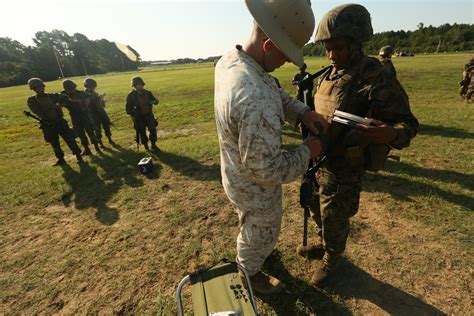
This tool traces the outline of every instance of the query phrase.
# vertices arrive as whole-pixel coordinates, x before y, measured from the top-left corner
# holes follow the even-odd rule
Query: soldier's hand
[[[394,141],[398,136],[398,131],[392,126],[380,121],[374,119],[370,119],[372,123],[371,126],[361,125],[359,124],[357,127],[358,130],[362,132],[364,138],[368,139],[370,143],[375,144],[388,144]]]
[[[320,132],[316,126],[319,124],[322,128],[324,134],[327,130],[328,124],[326,120],[319,114],[313,111],[307,111],[303,113],[302,117],[302,121],[304,125],[308,128],[313,135],[318,135],[322,136]]]
[[[303,145],[307,146],[309,148],[310,152],[310,157],[311,159],[315,159],[319,157],[321,153],[322,150],[321,141],[318,137],[313,136],[309,136],[303,143]]]

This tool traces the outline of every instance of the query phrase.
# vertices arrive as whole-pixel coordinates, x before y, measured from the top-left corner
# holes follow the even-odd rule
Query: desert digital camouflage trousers
[[[315,221],[319,229],[318,235],[323,245],[325,250],[337,254],[342,253],[345,249],[350,227],[349,219],[358,212],[361,187],[361,182],[362,172],[354,174],[341,176],[337,176],[326,169],[320,169],[316,176],[318,184],[314,191],[313,202],[310,208],[312,217]]]
[[[272,218],[263,218],[251,211],[246,212],[238,209],[236,210],[239,216],[240,232],[237,238],[237,261],[252,275],[258,272],[266,259],[270,255],[274,249],[278,240],[281,226],[282,212],[281,207],[277,208],[271,217]]]

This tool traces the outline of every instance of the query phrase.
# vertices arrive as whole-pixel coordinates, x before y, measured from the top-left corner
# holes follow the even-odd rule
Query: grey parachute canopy
[[[319,42],[331,39],[344,38],[350,38],[355,41],[361,43],[368,41],[373,36],[373,31],[370,14],[364,6],[356,4],[345,4],[336,7],[327,12],[322,18],[318,26],[315,36],[315,41]]]
[[[28,85],[31,90],[33,90],[38,87],[43,87],[45,86],[43,80],[39,78],[32,78],[28,80]]]

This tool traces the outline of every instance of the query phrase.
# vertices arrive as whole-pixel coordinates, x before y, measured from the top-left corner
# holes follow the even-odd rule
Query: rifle
[[[138,126],[139,122],[141,122],[140,114],[137,112],[139,111],[138,107],[135,107],[134,114],[134,126],[136,131],[136,135],[135,139],[137,146],[137,152],[139,151],[140,141],[140,134]]]
[[[300,205],[304,210],[303,239],[302,247],[306,248],[307,242],[308,219],[310,215],[310,206],[313,195],[313,187],[315,183],[315,175],[326,159],[326,155],[325,155],[317,161],[310,161],[308,168],[303,177],[302,183],[300,187]],[[305,79],[298,82],[298,87],[300,91],[303,91],[303,102],[314,111],[314,105],[311,99],[310,91],[314,86],[314,80],[331,68],[333,66],[327,66],[314,74],[306,77]],[[309,130],[302,125],[302,132],[303,140],[310,136]]]
[[[51,127],[55,127],[55,125],[53,123],[42,120],[42,119],[28,111],[24,110],[23,113],[26,117],[29,117],[34,119],[40,123],[42,125],[46,125]]]
[[[304,175],[302,183],[300,189],[300,205],[304,210],[303,240],[302,244],[303,248],[307,248],[307,235],[308,219],[310,216],[310,205],[312,201],[313,195],[313,187],[315,183],[315,175],[325,161],[327,156],[325,155],[307,169]]]
[[[302,92],[303,99],[300,101],[306,104],[311,110],[315,111],[315,106],[312,97],[312,91],[314,87],[314,80],[331,68],[333,66],[327,66],[322,69],[314,74],[308,76],[302,80],[298,82],[298,90]],[[302,124],[302,136],[305,140],[308,136],[308,129]]]
[[[325,155],[317,161],[310,165],[304,175],[302,183],[300,189],[300,205],[304,210],[303,242],[302,245],[304,250],[307,245],[307,233],[308,219],[310,215],[310,205],[312,201],[313,193],[313,187],[316,183],[315,177],[316,173],[327,159],[327,155]],[[355,128],[359,125],[374,125],[372,121],[368,119],[364,118],[342,111],[336,110],[333,115],[333,121],[350,127]]]

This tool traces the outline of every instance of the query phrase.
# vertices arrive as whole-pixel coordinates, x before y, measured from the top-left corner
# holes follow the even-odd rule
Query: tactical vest
[[[72,94],[68,94],[69,97],[72,102],[71,109],[71,113],[77,114],[81,114],[88,113],[88,109],[87,106],[89,106],[85,103],[85,99],[82,97],[81,93],[76,92]]]
[[[152,105],[150,104],[151,100],[150,101],[149,94],[145,91],[144,90],[142,94],[136,93],[138,101],[138,106],[139,104],[141,114],[147,114],[151,112],[152,110]]]
[[[324,74],[318,83],[317,91],[314,96],[315,107],[315,111],[324,117],[328,123],[327,139],[329,146],[328,156],[335,156],[344,157],[348,164],[354,168],[367,169],[367,170],[376,171],[383,169],[390,147],[386,145],[378,145],[372,144],[365,148],[360,147],[360,135],[354,130],[344,125],[338,123],[332,122],[333,115],[336,110],[339,110],[361,116],[370,116],[368,105],[362,104],[355,102],[349,102],[348,98],[351,92],[351,88],[354,84],[358,84],[360,70],[362,65],[362,62],[340,76],[335,76],[331,79],[332,68]]]
[[[334,144],[338,142],[338,138],[345,132],[348,131],[346,127],[337,123],[332,123],[332,120],[335,110],[342,110],[351,113],[355,113],[349,109],[346,101],[350,87],[353,82],[354,76],[353,74],[357,71],[358,67],[354,67],[357,68],[334,79],[330,79],[333,68],[327,71],[319,81],[318,83],[317,90],[314,96],[315,111],[323,116],[328,123],[328,128],[327,137],[330,144]]]
[[[47,96],[39,97],[35,97],[36,104],[37,102],[38,109],[42,115],[43,116],[44,116],[46,120],[51,121],[55,121],[62,117],[63,115],[61,108],[57,105],[55,103],[52,98],[48,95]]]
[[[88,93],[90,97],[90,101],[89,106],[92,111],[97,111],[103,109],[105,105],[103,99],[99,94],[94,91],[92,92],[86,92]]]

